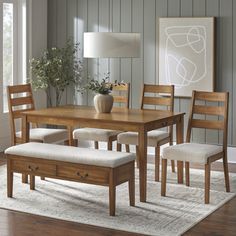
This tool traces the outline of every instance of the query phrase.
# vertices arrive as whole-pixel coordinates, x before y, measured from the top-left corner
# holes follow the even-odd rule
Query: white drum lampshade
[[[122,58],[129,57],[127,58],[135,57],[139,57],[140,55],[140,34],[138,33],[120,33],[100,32],[86,32],[88,33],[84,33],[84,57],[87,58]]]

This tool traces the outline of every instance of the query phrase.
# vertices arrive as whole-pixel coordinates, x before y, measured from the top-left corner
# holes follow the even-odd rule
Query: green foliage
[[[43,89],[47,94],[50,106],[53,104],[50,89],[51,88],[55,89],[56,99],[56,106],[60,104],[62,96],[65,90],[69,85],[80,86],[83,80],[83,66],[82,62],[78,59],[76,55],[79,49],[79,44],[73,44],[72,40],[68,40],[64,48],[59,48],[55,47],[45,50],[40,58],[36,59],[33,58],[30,62],[32,71],[32,78],[30,81],[34,90]]]
[[[105,74],[105,79],[104,77],[100,83],[99,81],[95,79],[91,79],[88,83],[88,84],[84,86],[84,88],[95,92],[97,93],[104,94],[109,94],[112,90],[112,85],[113,84],[109,83],[108,82],[110,75],[110,73],[106,73],[108,74]]]

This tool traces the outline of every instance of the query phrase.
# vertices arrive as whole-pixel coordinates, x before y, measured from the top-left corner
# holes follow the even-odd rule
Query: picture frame
[[[172,17],[170,18],[159,18],[159,65],[159,84],[168,85],[172,84],[175,85],[175,97],[192,97],[192,90],[205,91],[214,91],[215,63],[215,17]]]

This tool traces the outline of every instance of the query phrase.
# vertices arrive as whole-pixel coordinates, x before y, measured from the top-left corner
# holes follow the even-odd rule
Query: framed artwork
[[[192,93],[192,90],[209,91],[214,91],[214,44],[215,46],[214,37],[214,17],[198,17],[190,18],[192,17],[185,18],[182,17],[178,18],[159,18],[159,84],[165,84],[163,85],[174,84],[175,86],[175,96],[184,97],[191,97]]]

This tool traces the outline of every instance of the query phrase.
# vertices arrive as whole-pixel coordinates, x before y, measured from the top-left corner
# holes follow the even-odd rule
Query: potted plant
[[[83,81],[83,66],[81,61],[76,56],[79,49],[79,44],[74,44],[70,38],[66,43],[65,47],[61,48],[55,47],[45,50],[40,58],[33,58],[30,62],[32,73],[32,78],[28,81],[31,83],[34,90],[43,89],[46,93],[49,107],[54,106],[58,106],[61,102],[62,96],[64,92],[68,86],[73,85],[78,87]],[[56,95],[54,99],[53,93]]]
[[[111,74],[107,73],[104,78],[100,81],[99,81],[95,79],[91,79],[88,83],[88,84],[84,86],[85,89],[90,90],[96,93],[97,93],[94,97],[94,104],[95,108],[98,113],[110,113],[113,105],[113,96],[111,95],[110,94],[112,90],[112,84],[108,82],[110,75]]]

